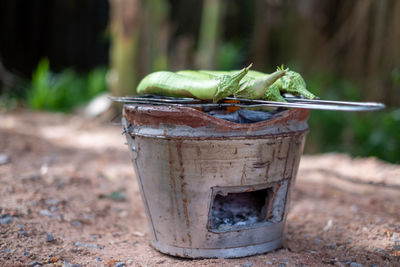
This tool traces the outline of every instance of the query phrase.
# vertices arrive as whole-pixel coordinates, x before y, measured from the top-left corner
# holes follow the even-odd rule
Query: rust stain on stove
[[[265,169],[265,181],[268,181],[269,175],[269,171],[271,163],[272,162],[268,161]]]
[[[290,137],[289,145],[287,149],[286,158],[285,164],[284,167],[283,176],[282,174],[283,178],[287,178],[288,177],[284,177],[286,174],[287,167],[289,158],[290,158],[290,153],[293,141],[293,137]]]
[[[191,246],[192,241],[191,243],[190,225],[190,221],[188,209],[188,203],[189,201],[186,192],[186,187],[187,183],[185,181],[185,171],[183,162],[182,147],[182,141],[177,141],[176,143],[176,147],[178,156],[179,168],[180,172],[179,176],[180,184],[180,188],[182,200],[182,208],[183,212],[184,220],[186,224],[188,241],[190,246]]]
[[[246,163],[244,163],[242,171],[242,175],[240,181],[241,185],[244,185],[246,182],[247,177],[246,176]]]
[[[196,146],[196,152],[197,156],[201,156],[201,150],[199,146]]]
[[[265,181],[268,181],[269,179],[269,175],[271,164],[272,166],[276,165],[276,160],[275,155],[276,151],[276,147],[274,147],[273,146],[272,151],[271,161],[266,161],[269,163],[266,165],[265,176]],[[277,143],[272,143],[275,144]]]
[[[180,217],[179,210],[177,207],[176,190],[176,186],[174,174],[174,163],[171,145],[171,141],[168,141],[168,149],[169,167],[170,185],[173,193],[174,194],[170,193],[170,208],[169,210],[171,214],[171,218],[174,218],[174,213],[177,209],[178,217]],[[172,231],[173,233],[174,240],[176,240],[177,239],[176,234],[175,224],[173,224],[174,231]]]

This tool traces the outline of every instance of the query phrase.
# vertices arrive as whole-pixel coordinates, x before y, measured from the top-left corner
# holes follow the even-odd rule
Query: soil
[[[191,260],[168,256],[158,252],[150,246],[150,235],[137,184],[124,138],[121,134],[121,126],[98,120],[89,120],[78,116],[22,111],[0,114],[0,266],[78,266],[124,266],[177,266],[322,266],[326,265],[345,266],[400,266],[400,166],[386,163],[373,158],[352,158],[343,154],[303,155],[287,221],[283,248],[266,254],[236,259],[211,259]]]

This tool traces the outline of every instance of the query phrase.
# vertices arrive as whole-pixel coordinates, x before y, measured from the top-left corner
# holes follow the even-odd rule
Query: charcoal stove
[[[122,121],[141,194],[151,230],[153,247],[162,252],[171,255],[190,258],[206,258],[215,257],[232,258],[264,253],[281,247],[290,196],[296,176],[308,128],[309,108],[320,109],[350,111],[377,110],[383,108],[383,104],[301,99],[287,96],[288,103],[282,103],[267,101],[229,98],[220,103],[212,103],[195,99],[162,97],[148,95],[113,99],[125,103]],[[220,110],[226,113],[231,113],[244,108],[248,109],[273,108],[268,120],[249,123],[236,123],[210,115],[211,111]]]

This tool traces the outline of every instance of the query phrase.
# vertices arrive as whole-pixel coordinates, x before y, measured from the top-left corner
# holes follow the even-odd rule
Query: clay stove
[[[274,114],[269,120],[255,123],[240,124],[217,118],[191,107],[143,104],[125,104],[123,111],[123,123],[136,175],[152,234],[152,245],[161,252],[172,255],[191,258],[216,257],[241,257],[270,251],[280,247],[290,199],[290,192],[295,180],[308,128],[307,123],[310,110],[304,109],[283,110]]]

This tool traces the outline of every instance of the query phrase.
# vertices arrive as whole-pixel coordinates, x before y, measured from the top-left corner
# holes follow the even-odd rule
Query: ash
[[[269,188],[252,192],[234,193],[229,193],[225,195],[216,194],[212,207],[210,225],[211,229],[221,231],[228,231],[236,228],[249,227],[261,222],[277,223],[283,220],[284,216],[287,190],[288,188],[288,180],[281,182],[276,190],[274,198],[271,199],[274,188]],[[267,210],[271,203],[272,205],[271,210]]]
[[[249,193],[245,193],[243,194],[229,194],[226,196],[217,195],[214,201],[212,209],[211,224],[211,228],[221,231],[229,230],[233,227],[247,227],[252,226],[260,221],[260,216],[261,210],[265,202],[265,198],[260,199],[256,196]]]

